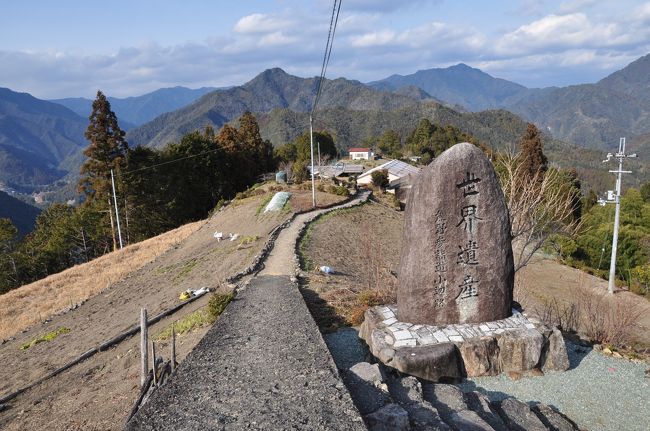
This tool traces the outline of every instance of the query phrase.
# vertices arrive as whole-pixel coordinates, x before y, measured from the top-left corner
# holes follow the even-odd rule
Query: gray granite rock
[[[451,343],[443,343],[434,345],[415,347],[411,348],[407,347],[396,350],[392,359],[389,365],[407,374],[425,379],[429,381],[436,382],[446,379],[460,379],[462,376],[459,366],[459,357],[455,346]]]
[[[412,427],[411,429],[415,431],[446,431],[451,430],[448,424],[444,422],[437,410],[431,404],[426,401],[419,403],[412,403],[405,406],[404,407],[408,412]]]
[[[509,218],[502,191],[491,163],[485,154],[477,147],[468,143],[459,143],[444,152],[422,171],[412,188],[407,204],[398,281],[398,320],[405,322],[438,325],[493,321],[510,316],[514,279],[514,271]]]
[[[549,430],[554,431],[576,431],[579,429],[576,424],[561,413],[549,406],[544,404],[539,404],[532,407],[532,410]]]
[[[372,364],[365,362],[359,362],[350,368],[349,372],[364,381],[371,384],[376,385],[382,382],[383,380],[380,369],[378,364]]]
[[[479,392],[474,391],[465,394],[465,398],[470,409],[475,412],[496,431],[509,431],[487,396]]]
[[[505,423],[509,428],[514,430],[537,431],[547,431],[546,427],[529,407],[524,403],[513,398],[507,398],[496,405],[499,413]]]
[[[440,413],[446,420],[454,411],[468,410],[468,406],[463,393],[458,387],[448,384],[437,384],[427,383],[423,385],[423,392],[425,400],[431,403]]]
[[[409,430],[409,421],[408,412],[403,408],[397,404],[389,404],[366,416],[365,417],[368,428],[372,431],[405,431]]]
[[[556,371],[564,371],[568,369],[570,365],[564,339],[559,329],[555,328],[550,334],[545,344],[545,348],[543,353],[541,362],[543,371],[555,370]]]
[[[423,401],[422,385],[418,379],[411,376],[401,378],[392,378],[387,381],[390,393],[395,400],[401,404],[418,403]]]
[[[470,377],[492,375],[498,375],[501,371],[500,365],[499,348],[497,341],[494,337],[483,337],[479,339],[472,339],[458,344],[459,351],[462,358],[466,375]]]
[[[452,413],[449,420],[451,425],[457,429],[465,431],[494,431],[492,427],[479,416],[476,412],[469,410],[463,410],[461,411]]]
[[[384,406],[392,403],[392,399],[389,393],[383,390],[379,387],[380,381],[374,381],[370,373],[361,372],[362,378],[352,370],[353,366],[351,369],[344,373],[344,381],[349,391],[355,405],[362,415],[368,414],[376,411]]]
[[[539,364],[544,343],[544,335],[533,329],[502,333],[497,339],[501,361],[501,368],[503,372],[514,371],[519,372],[531,370]]]

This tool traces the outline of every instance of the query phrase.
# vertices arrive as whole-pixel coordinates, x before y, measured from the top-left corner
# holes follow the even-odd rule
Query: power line
[[[216,149],[197,154],[184,157],[163,162],[149,166],[144,167],[128,171],[123,172],[122,174],[129,174],[145,170],[154,168],[160,166],[169,164],[188,159],[212,153],[223,150],[220,148],[216,148]]]
[[[342,0],[334,0],[332,13],[324,55],[315,98],[310,112],[313,115],[322,93],[322,84],[325,77],[331,54],[335,32],[336,30]]]

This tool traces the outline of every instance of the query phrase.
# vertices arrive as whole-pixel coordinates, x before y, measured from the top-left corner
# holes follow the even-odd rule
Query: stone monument
[[[524,372],[568,369],[569,363],[564,341],[558,329],[549,327],[512,309],[514,270],[508,211],[496,174],[489,159],[477,146],[461,142],[444,152],[423,170],[412,187],[406,208],[404,233],[398,277],[397,305],[373,307],[367,310],[359,334],[367,343],[372,353],[384,363],[405,373],[433,381],[471,376],[494,375],[503,372]]]
[[[397,298],[398,320],[406,322],[436,325],[493,321],[510,316],[514,281],[514,269],[508,212],[498,179],[489,159],[478,147],[468,143],[459,143],[443,153],[424,169],[413,186],[407,203],[403,241],[398,279],[399,285]]]

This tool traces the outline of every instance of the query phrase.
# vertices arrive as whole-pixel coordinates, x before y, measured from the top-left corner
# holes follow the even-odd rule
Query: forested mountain
[[[86,144],[83,134],[88,121],[70,110],[58,104],[37,99],[26,93],[18,93],[5,88],[0,88],[0,181],[9,187],[23,191],[29,191],[38,185],[49,184],[65,175],[66,171],[74,168],[76,158]]]
[[[120,122],[121,128],[125,130],[138,126],[164,113],[176,110],[196,100],[205,94],[215,90],[211,87],[205,87],[197,89],[191,89],[184,87],[179,86],[171,88],[164,88],[139,96],[123,98],[107,97]],[[50,101],[66,106],[84,118],[90,116],[92,100],[83,98],[64,98]]]
[[[453,104],[458,104],[472,111],[477,111],[502,107],[506,105],[508,100],[515,99],[528,93],[529,89],[523,86],[503,79],[495,78],[484,72],[461,63],[447,68],[436,68],[418,71],[409,75],[394,75],[381,80],[368,83],[371,87],[383,90],[395,91],[407,86],[417,86],[430,95],[440,100]]]
[[[396,75],[368,84],[376,88],[395,91],[407,86],[417,86],[433,97],[448,103],[460,104],[471,111],[500,108],[509,110],[534,123],[557,138],[589,148],[610,149],[617,145],[619,137],[636,135],[650,132],[650,54],[635,61],[623,69],[613,73],[597,83],[562,87],[552,87],[540,89],[530,89],[509,81],[493,77],[481,71],[462,64],[443,69],[422,70],[410,75]]]
[[[5,218],[9,218],[18,231],[18,233],[21,237],[31,232],[34,226],[36,218],[41,211],[37,208],[25,203],[20,200],[15,198],[4,192],[0,191],[0,219]]]
[[[197,129],[202,129],[209,125],[218,128],[245,112],[264,113],[279,108],[286,108],[298,112],[309,112],[317,86],[317,78],[302,78],[290,75],[277,67],[265,71],[244,85],[225,90],[217,90],[206,95],[195,102],[177,111],[164,114],[136,129],[129,131],[127,139],[131,145],[147,145],[159,148],[169,142],[177,140],[184,134]],[[387,111],[408,106],[415,106],[418,102],[411,97],[375,90],[359,82],[340,78],[333,80],[325,80],[319,108],[344,107],[351,110],[368,110]]]

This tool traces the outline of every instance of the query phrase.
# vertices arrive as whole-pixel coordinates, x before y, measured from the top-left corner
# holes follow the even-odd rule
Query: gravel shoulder
[[[556,407],[583,428],[594,430],[613,431],[617,430],[636,431],[647,431],[650,423],[650,379],[644,376],[647,365],[634,363],[627,360],[605,356],[592,349],[567,342],[567,348],[572,368],[564,372],[551,372],[539,377],[525,377],[518,380],[512,380],[504,375],[493,377],[472,378],[463,382],[459,387],[466,392],[476,390],[485,394],[493,401],[503,399],[508,395],[530,404],[542,402]]]

